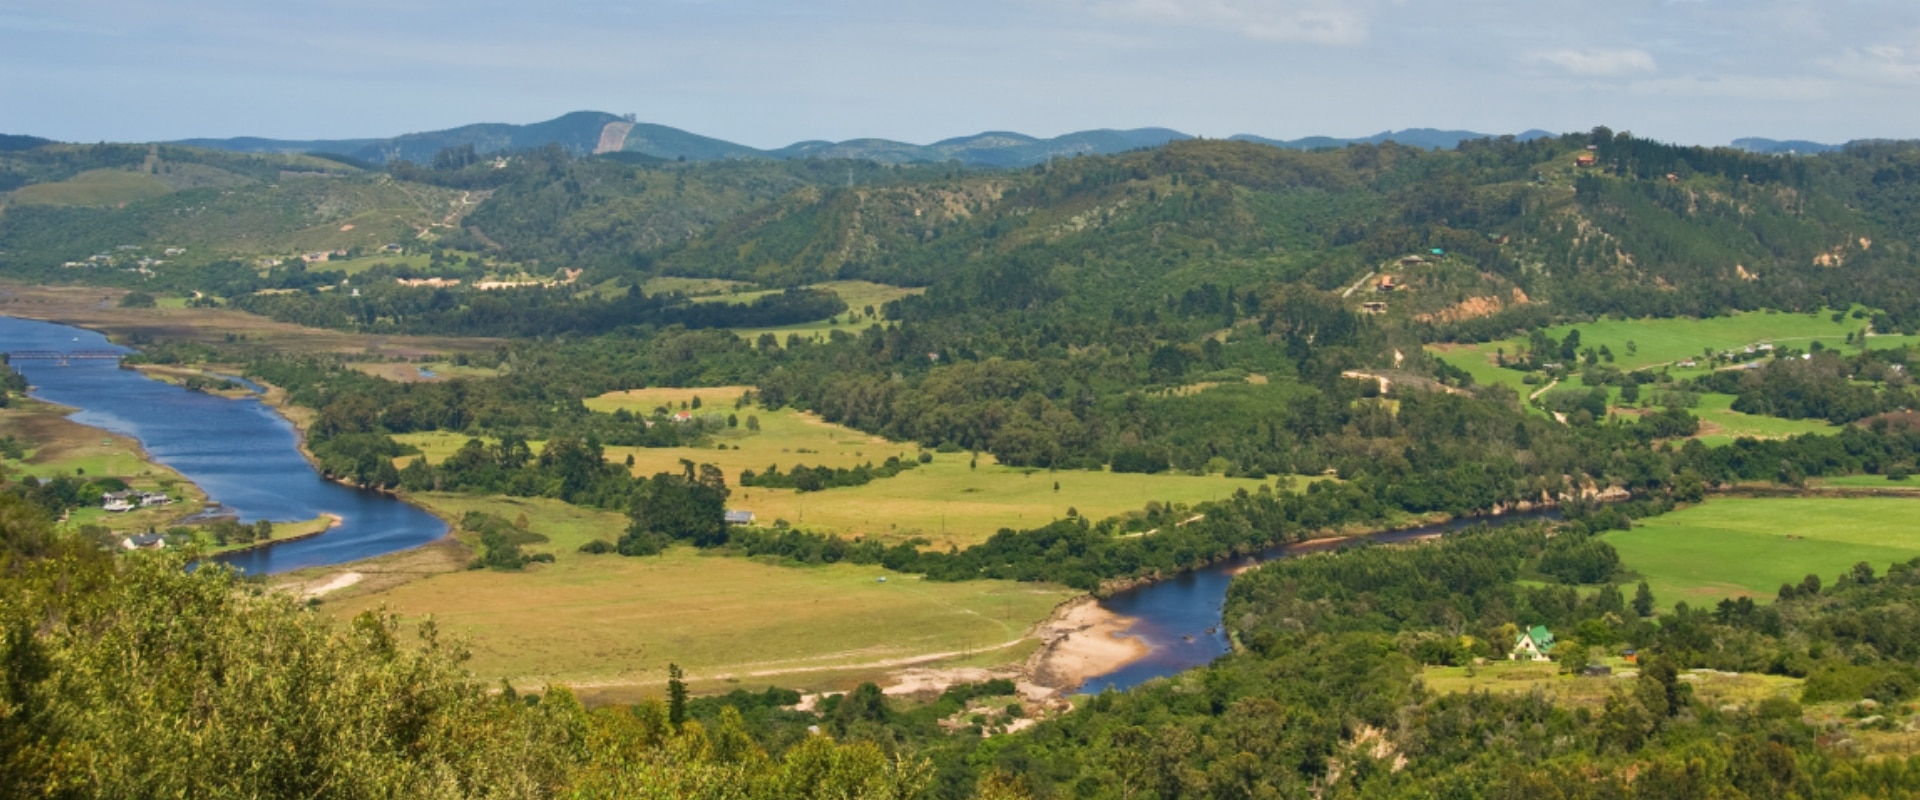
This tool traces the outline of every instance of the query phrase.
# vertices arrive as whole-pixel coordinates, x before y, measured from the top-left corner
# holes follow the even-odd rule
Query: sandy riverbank
[[[1092,597],[1066,604],[1035,631],[1043,646],[1030,660],[1028,673],[1033,683],[1070,693],[1091,678],[1109,673],[1148,656],[1152,651],[1144,641],[1127,633],[1135,621],[1106,610]]]

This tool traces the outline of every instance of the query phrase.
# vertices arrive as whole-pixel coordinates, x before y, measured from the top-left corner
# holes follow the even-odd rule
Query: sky
[[[1201,136],[1362,136],[1389,129],[1427,127],[1501,133],[1586,130],[1599,125],[1672,142],[1713,145],[1746,136],[1838,142],[1861,138],[1920,138],[1920,3],[1915,0],[1585,0],[813,0],[807,3],[760,0],[337,0],[0,0],[0,131],[74,141],[142,141],[247,135],[297,139],[381,137],[480,122],[535,122],[577,110],[608,111],[766,149],[801,140],[876,137],[920,143],[995,129],[1047,136],[1091,128],[1168,127]]]

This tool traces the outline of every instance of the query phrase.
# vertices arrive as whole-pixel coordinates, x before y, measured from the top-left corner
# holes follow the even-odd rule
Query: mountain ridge
[[[630,153],[667,160],[704,161],[740,158],[841,158],[897,163],[957,161],[968,166],[1007,168],[1030,166],[1056,158],[1119,153],[1197,137],[1165,127],[1088,129],[1044,139],[1015,131],[993,130],[920,144],[874,137],[838,141],[802,140],[779,148],[761,149],[660,124],[640,122],[631,114],[622,116],[600,111],[575,111],[550,120],[526,124],[479,123],[387,137],[332,139],[275,139],[262,137],[194,138],[164,142],[241,153],[332,153],[376,164],[400,160],[427,163],[443,149],[471,146],[480,154],[556,145],[576,155]],[[1356,137],[1313,136],[1282,140],[1243,132],[1227,139],[1300,150],[1391,142],[1424,149],[1455,149],[1461,142],[1500,136],[1465,130],[1409,128]],[[1813,154],[1837,149],[1843,145],[1746,137],[1733,140],[1731,147],[1752,152]],[[1511,135],[1517,140],[1528,141],[1556,135],[1539,128]]]

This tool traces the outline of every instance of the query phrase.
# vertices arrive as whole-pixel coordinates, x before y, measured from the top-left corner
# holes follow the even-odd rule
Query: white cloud
[[[1836,88],[1831,81],[1808,77],[1779,77],[1748,75],[1692,75],[1681,77],[1649,79],[1632,83],[1629,89],[1632,94],[1647,96],[1708,98],[1727,98],[1784,102],[1820,100],[1832,97]]]
[[[1882,84],[1909,86],[1920,86],[1920,49],[1889,45],[1879,45],[1860,48],[1846,48],[1841,56],[1825,61],[1825,65],[1836,74],[1844,78]]]
[[[1579,49],[1562,49],[1532,53],[1528,60],[1557,66],[1575,75],[1599,77],[1614,77],[1657,72],[1657,64],[1653,56],[1643,50],[1615,50],[1583,48]]]
[[[1104,16],[1231,30],[1253,39],[1345,46],[1359,45],[1367,41],[1372,15],[1371,3],[1354,1],[1322,0],[1077,0],[1078,4]]]

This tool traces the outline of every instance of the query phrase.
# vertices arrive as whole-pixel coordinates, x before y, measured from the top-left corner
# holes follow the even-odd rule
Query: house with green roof
[[[1551,652],[1555,643],[1554,636],[1545,626],[1536,625],[1520,633],[1509,657],[1511,661],[1524,659],[1539,662],[1551,661]]]

